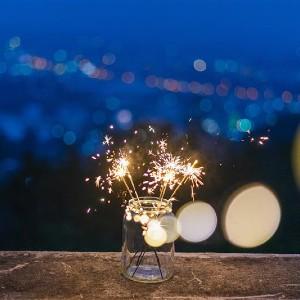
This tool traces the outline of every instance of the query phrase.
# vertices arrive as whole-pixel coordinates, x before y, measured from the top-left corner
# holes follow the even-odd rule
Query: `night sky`
[[[203,185],[196,195],[197,199],[210,203],[217,213],[218,225],[214,234],[205,242],[193,244],[182,241],[176,242],[178,251],[257,252],[300,253],[300,183],[295,174],[300,174],[300,154],[295,146],[300,137],[296,134],[300,119],[300,56],[299,15],[300,3],[296,1],[186,1],[105,1],[11,0],[0,2],[0,249],[25,250],[119,251],[121,247],[122,217],[124,209],[118,199],[109,203],[98,201],[104,195],[92,184],[87,184],[84,179],[103,172],[92,160],[91,156],[104,151],[102,141],[110,125],[114,125],[114,133],[124,139],[135,129],[151,124],[173,136],[188,135],[191,149],[199,155],[206,172]],[[262,183],[275,193],[281,208],[281,220],[276,233],[263,245],[250,249],[238,247],[226,241],[222,227],[224,209],[231,194],[239,188],[253,182]],[[184,190],[178,195],[180,201],[175,204],[175,210],[190,199],[189,191]]]

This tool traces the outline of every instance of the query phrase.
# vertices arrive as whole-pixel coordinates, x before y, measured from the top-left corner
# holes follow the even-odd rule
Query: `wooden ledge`
[[[300,299],[300,255],[254,254],[178,253],[176,259],[176,272],[174,278],[161,284],[143,284],[130,281],[120,276],[120,253],[114,253],[49,252],[0,252],[0,299],[52,299],[151,299]]]

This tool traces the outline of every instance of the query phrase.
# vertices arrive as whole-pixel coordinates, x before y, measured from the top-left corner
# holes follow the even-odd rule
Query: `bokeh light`
[[[284,102],[291,102],[293,100],[293,96],[291,92],[287,90],[285,90],[282,94],[282,98]]]
[[[252,128],[252,124],[250,120],[248,119],[241,119],[237,121],[237,129],[242,132],[247,132],[251,130]]]
[[[67,145],[71,145],[75,143],[76,139],[76,134],[72,131],[67,131],[64,135],[63,139],[65,144]]]
[[[295,136],[293,148],[292,158],[293,168],[295,179],[298,186],[300,189],[300,126],[299,126]]]
[[[267,187],[259,183],[255,183],[244,186],[239,189],[230,197],[224,210],[223,219],[223,229],[226,237],[229,242],[239,247],[248,248],[256,247],[268,241],[275,233],[279,225],[281,217],[281,211],[279,203],[274,193]]]
[[[115,55],[111,53],[105,53],[107,54],[103,55],[102,59],[102,63],[106,65],[111,65],[115,63],[116,59]]]
[[[202,72],[206,70],[207,66],[205,61],[201,59],[196,59],[193,63],[194,69],[199,72]]]
[[[181,237],[186,241],[195,243],[203,241],[207,239],[212,235],[216,228],[217,224],[217,216],[212,206],[207,203],[199,201],[190,202],[181,207],[177,214],[178,222],[178,231]]]
[[[204,130],[208,133],[212,135],[216,135],[219,134],[220,130],[218,123],[213,119],[207,118],[202,121],[202,126],[203,130]]]
[[[148,228],[145,234],[144,238],[147,244],[152,247],[159,247],[163,245],[167,240],[167,234],[163,227],[162,227],[160,222],[157,220],[151,220],[148,224]]]
[[[37,56],[34,52],[30,53],[23,49],[23,38],[19,36],[12,36],[8,41],[0,62],[0,75],[12,77],[25,76],[35,78],[34,76],[47,76],[47,72],[58,77],[62,85],[78,73],[83,74],[92,80],[112,81],[112,84],[118,84],[119,80],[134,89],[153,88],[165,92],[177,94],[178,101],[187,94],[204,96],[199,102],[199,114],[204,115],[198,121],[203,130],[212,135],[221,135],[230,139],[237,139],[241,132],[249,132],[267,126],[274,126],[280,121],[283,114],[300,114],[300,105],[299,96],[292,87],[283,86],[275,90],[272,81],[267,89],[262,83],[267,80],[267,69],[258,69],[253,65],[245,65],[241,62],[233,59],[215,58],[212,62],[214,67],[209,70],[207,68],[207,61],[202,58],[190,59],[188,64],[192,63],[196,72],[209,71],[208,77],[203,81],[195,76],[181,76],[177,75],[172,78],[167,73],[161,72],[155,75],[151,70],[150,66],[145,66],[144,70],[133,65],[131,71],[126,71],[128,66],[123,65],[121,60],[116,64],[116,55],[106,49],[99,62],[99,54],[75,53],[69,49],[63,49],[59,47],[55,50],[51,49],[50,54],[41,53]],[[133,120],[126,122],[119,120],[118,113],[123,107],[123,101],[131,102],[126,99],[119,99],[115,94],[107,94],[103,97],[105,104],[105,108],[101,107],[102,112],[99,117],[91,112],[93,124],[102,125],[107,121],[117,120],[121,129],[128,130],[133,126]],[[167,106],[170,102],[166,101],[161,104],[162,110],[174,116],[175,108],[174,101],[172,110]],[[225,98],[222,106],[214,99],[215,95]],[[237,81],[234,76],[243,76],[245,80]],[[136,108],[127,107],[131,114],[135,113]],[[263,97],[264,101],[254,101]],[[84,146],[79,142],[78,147]],[[110,115],[108,111],[115,111]],[[52,123],[45,125],[52,127]],[[104,88],[111,89],[109,85]],[[97,100],[100,104],[103,100]],[[123,113],[119,113],[121,118]],[[250,76],[253,80],[249,81]],[[143,82],[144,86],[139,84]]]
[[[66,70],[66,68],[65,64],[59,63],[55,65],[53,69],[56,74],[60,76],[64,74]]]
[[[117,114],[117,120],[120,125],[120,127],[125,129],[130,128],[130,127],[132,120],[132,114],[129,110],[123,109],[125,110],[120,110]]]
[[[121,77],[122,81],[127,84],[132,84],[135,80],[135,74],[132,72],[124,72]]]
[[[253,87],[249,87],[246,92],[247,96],[250,100],[256,100],[258,97],[258,93],[257,89]]]
[[[166,234],[167,234],[166,243],[170,243],[174,241],[179,237],[178,228],[177,219],[175,216],[169,215],[164,215],[160,220],[161,227],[165,230]]]
[[[21,43],[21,40],[19,36],[15,36],[11,38],[10,37],[9,43],[9,47],[12,49],[16,49],[14,48],[20,47]]]

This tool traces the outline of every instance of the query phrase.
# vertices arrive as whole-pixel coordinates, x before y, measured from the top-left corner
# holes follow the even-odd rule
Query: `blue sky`
[[[0,22],[1,40],[17,34],[32,39],[40,39],[41,46],[52,46],[48,43],[59,38],[61,43],[70,43],[80,36],[90,36],[99,35],[105,39],[131,47],[139,47],[150,46],[156,48],[167,44],[171,44],[192,53],[200,50],[229,56],[238,54],[242,57],[258,59],[261,55],[267,51],[268,55],[265,60],[288,60],[293,58],[300,45],[300,37],[299,33],[300,23],[298,15],[300,7],[299,1],[262,1],[258,0],[250,1],[175,1],[116,1],[86,1],[80,0],[70,1],[48,0],[41,1],[31,0],[0,1]]]

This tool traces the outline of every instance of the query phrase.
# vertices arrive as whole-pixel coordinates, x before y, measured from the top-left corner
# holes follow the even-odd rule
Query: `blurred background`
[[[189,134],[191,147],[198,152],[206,171],[205,184],[197,193],[196,199],[209,203],[215,209],[218,219],[217,229],[210,238],[200,243],[192,243],[182,240],[176,242],[178,251],[259,252],[300,253],[300,132],[298,128],[300,117],[300,68],[299,1],[264,0],[230,1],[121,1],[2,0],[0,6],[0,250],[50,250],[119,251],[121,247],[122,217],[124,210],[118,201],[100,201],[102,194],[92,185],[86,184],[85,178],[93,175],[95,166],[91,162],[91,155],[102,151],[102,141],[108,127],[113,124],[117,135],[122,136],[138,126],[148,124],[165,129],[170,135]],[[190,200],[189,193],[181,192],[176,208]]]

